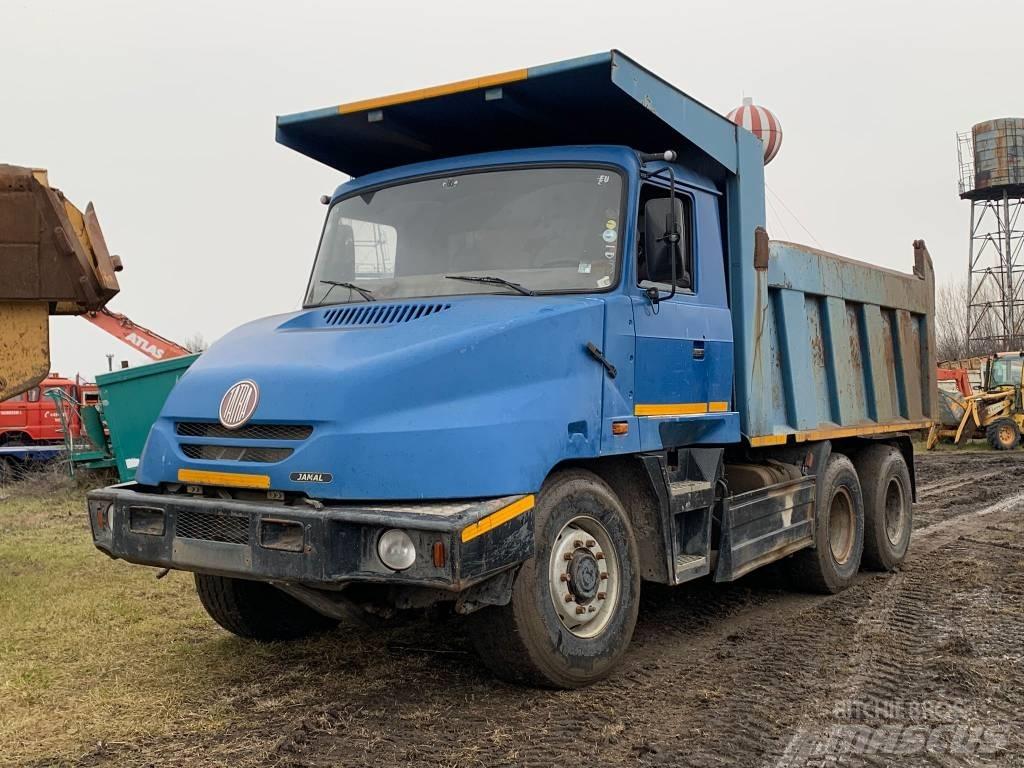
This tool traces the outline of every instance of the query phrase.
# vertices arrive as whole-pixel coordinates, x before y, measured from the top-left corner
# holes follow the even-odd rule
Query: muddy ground
[[[229,696],[237,715],[226,730],[176,733],[158,738],[106,739],[74,761],[83,766],[163,766],[232,765],[300,768],[373,765],[456,766],[554,765],[749,766],[847,765],[1024,766],[1024,452],[927,453],[919,458],[914,541],[904,569],[892,575],[863,574],[855,587],[833,598],[794,593],[777,572],[759,573],[725,587],[702,582],[674,589],[646,586],[636,636],[623,666],[612,679],[579,692],[537,691],[496,683],[474,656],[458,622],[439,626],[417,622],[383,632],[338,630],[329,659],[303,658],[315,671],[299,685],[271,658],[264,672],[242,682]]]

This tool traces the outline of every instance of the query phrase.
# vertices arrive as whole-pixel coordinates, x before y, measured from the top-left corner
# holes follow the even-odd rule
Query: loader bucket
[[[74,315],[103,308],[120,290],[115,273],[121,269],[120,260],[109,253],[93,207],[88,205],[84,214],[65,198],[60,191],[49,186],[46,171],[0,164],[0,402],[40,383],[49,370],[48,316],[62,314]]]

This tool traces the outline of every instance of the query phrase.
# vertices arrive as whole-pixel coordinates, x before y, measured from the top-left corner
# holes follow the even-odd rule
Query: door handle
[[[692,357],[695,360],[705,360],[705,342],[702,340],[693,340]]]

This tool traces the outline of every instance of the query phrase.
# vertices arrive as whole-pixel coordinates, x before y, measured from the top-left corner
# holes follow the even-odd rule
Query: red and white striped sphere
[[[743,98],[743,105],[727,114],[728,119],[750,131],[761,140],[764,146],[764,161],[767,165],[777,154],[782,144],[782,127],[776,116],[769,109],[754,104],[752,98]]]

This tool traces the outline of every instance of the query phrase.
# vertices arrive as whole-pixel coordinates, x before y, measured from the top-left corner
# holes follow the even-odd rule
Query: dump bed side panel
[[[756,313],[754,327],[754,360],[737,360],[739,376],[746,376],[752,390],[761,392],[762,398],[748,398],[743,431],[755,446],[926,428],[934,417],[936,408],[934,342],[934,277],[930,258],[922,242],[915,243],[915,262],[912,274],[903,274],[796,244],[774,241],[769,244],[768,270],[751,269],[747,274],[756,287]]]

